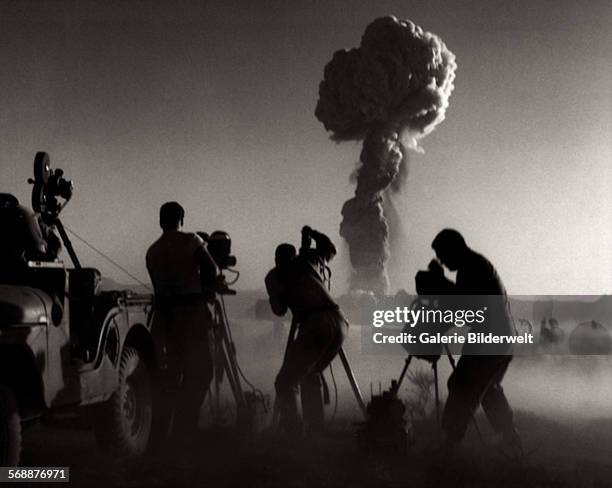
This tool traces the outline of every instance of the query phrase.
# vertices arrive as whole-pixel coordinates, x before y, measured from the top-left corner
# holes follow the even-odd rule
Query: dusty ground
[[[97,450],[92,436],[88,432],[76,430],[69,431],[39,426],[27,431],[23,465],[71,466],[71,486],[134,486],[289,487],[393,487],[398,486],[425,487],[454,486],[479,487],[597,487],[612,486],[612,421],[592,421],[579,425],[567,426],[530,415],[518,413],[517,422],[525,440],[527,454],[523,460],[510,460],[496,450],[485,429],[485,444],[472,432],[463,451],[452,461],[437,458],[432,452],[437,437],[431,429],[419,428],[417,445],[406,455],[369,455],[358,450],[353,427],[347,422],[338,422],[336,429],[327,436],[300,444],[281,442],[265,433],[252,437],[239,437],[228,431],[201,431],[193,447],[187,450],[169,446],[158,454],[136,462],[127,462],[104,457]],[[484,418],[479,418],[480,425],[485,425]]]
[[[464,452],[451,462],[431,455],[439,439],[432,415],[432,402],[429,398],[429,417],[417,426],[416,445],[404,456],[379,455],[369,456],[359,450],[352,421],[360,416],[345,375],[339,365],[334,366],[339,394],[339,412],[331,433],[326,437],[299,444],[281,442],[267,434],[251,437],[239,437],[226,430],[218,432],[203,428],[191,449],[168,446],[157,455],[133,463],[108,458],[99,453],[91,433],[77,429],[67,430],[38,426],[25,433],[23,464],[27,466],[70,466],[72,486],[102,487],[159,486],[257,487],[302,488],[316,487],[371,488],[392,487],[580,487],[591,488],[612,486],[612,358],[553,356],[514,359],[503,385],[516,411],[516,422],[524,441],[527,454],[522,461],[511,461],[494,449],[485,418],[477,417],[485,438],[484,445],[471,428]],[[255,384],[269,394],[282,359],[286,335],[273,333],[271,326],[254,321],[236,324],[234,335],[243,367]],[[385,356],[361,354],[360,328],[353,328],[345,345],[357,377],[367,398],[371,388],[388,387],[390,379],[398,376],[403,364],[403,355]],[[451,371],[445,360],[440,362],[442,400],[446,394],[445,381]],[[409,401],[415,399],[414,385],[407,381],[402,388],[402,397]],[[429,371],[427,363],[418,362],[410,367]],[[206,425],[206,411],[204,407],[202,421]]]

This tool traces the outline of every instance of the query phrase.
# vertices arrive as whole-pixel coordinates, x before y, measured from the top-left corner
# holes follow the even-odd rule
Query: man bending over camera
[[[456,368],[448,380],[448,396],[442,419],[442,426],[446,436],[446,448],[452,450],[459,445],[478,406],[482,406],[494,430],[502,436],[502,448],[513,454],[522,454],[522,445],[514,425],[512,410],[505,395],[501,384],[512,358],[512,346],[503,344],[494,346],[479,344],[466,344]],[[443,268],[434,261],[430,265],[430,270],[417,276],[417,286],[428,288],[426,278],[438,283],[438,293],[442,295],[453,294],[463,303],[475,308],[487,307],[487,318],[480,328],[504,337],[514,335],[514,326],[505,288],[496,270],[489,260],[469,247],[460,233],[452,229],[444,229],[435,237],[432,246],[439,261],[450,270],[457,272],[455,284],[445,278]]]
[[[309,433],[319,431],[323,428],[324,416],[321,388],[321,373],[330,363],[340,350],[347,332],[347,323],[338,306],[332,298],[326,286],[327,263],[336,255],[336,248],[327,236],[306,226],[302,230],[302,242],[299,254],[295,257],[295,248],[289,244],[282,244],[277,247],[275,259],[277,265],[266,275],[265,282],[273,312],[282,317],[289,309],[293,316],[293,321],[298,327],[297,338],[290,337],[286,355],[275,382],[280,419],[279,426],[284,433],[299,435],[303,432],[298,414],[296,394],[298,385],[300,386],[305,427]],[[316,245],[311,248],[312,240]]]

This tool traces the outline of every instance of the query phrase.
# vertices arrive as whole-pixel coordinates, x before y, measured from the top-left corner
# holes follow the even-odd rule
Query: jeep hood
[[[52,303],[50,298],[47,294],[40,290],[23,286],[4,285],[0,285],[0,327],[5,327],[13,325],[28,324],[39,324],[48,322]]]

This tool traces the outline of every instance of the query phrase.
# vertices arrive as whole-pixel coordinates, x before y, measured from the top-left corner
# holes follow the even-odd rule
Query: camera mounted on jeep
[[[72,181],[64,178],[64,171],[61,169],[52,170],[49,155],[45,152],[37,152],[34,161],[34,179],[28,179],[28,183],[33,184],[32,195],[32,207],[35,212],[40,213],[44,221],[49,224],[54,224],[60,213],[72,197],[74,189],[74,185]]]

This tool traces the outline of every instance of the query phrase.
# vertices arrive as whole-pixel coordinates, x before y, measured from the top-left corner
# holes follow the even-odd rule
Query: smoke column
[[[407,153],[409,149],[421,151],[418,141],[433,130],[445,118],[456,70],[455,56],[435,34],[426,32],[410,21],[388,16],[374,20],[366,29],[359,48],[336,51],[324,71],[324,78],[319,87],[319,97],[315,114],[330,133],[333,141],[363,140],[363,145],[358,166],[355,172],[356,187],[355,196],[347,201],[342,208],[341,236],[347,241],[353,272],[349,286],[354,290],[360,289],[381,293],[388,292],[387,262],[389,258],[389,225],[385,217],[383,205],[385,193],[389,190],[399,190],[407,172]]]

